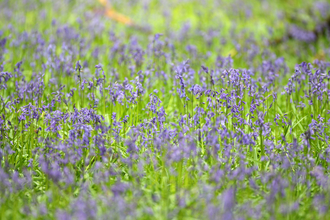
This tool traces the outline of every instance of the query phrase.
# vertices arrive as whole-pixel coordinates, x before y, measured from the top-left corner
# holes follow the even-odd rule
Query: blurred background
[[[315,59],[323,60],[329,57],[329,45],[330,5],[327,1],[301,0],[279,0],[275,1],[265,0],[253,0],[249,1],[239,0],[146,0],[137,1],[133,0],[87,0],[83,1],[65,0],[58,1],[44,0],[21,0],[17,1],[4,0],[0,1],[0,29],[3,37],[8,30],[24,31],[28,32],[50,30],[49,27],[53,27],[53,33],[44,38],[57,36],[56,30],[60,26],[66,26],[82,30],[104,43],[108,40],[110,32],[127,41],[133,36],[140,40],[142,45],[147,43],[157,33],[163,34],[163,39],[168,39],[179,48],[183,46],[186,50],[197,49],[205,53],[211,48],[224,56],[230,55],[235,56],[242,49],[242,45],[250,41],[259,46],[267,47],[278,56],[289,58],[294,63],[305,61],[311,62]],[[236,65],[246,65],[238,60],[234,59]],[[321,34],[315,34],[318,30]]]

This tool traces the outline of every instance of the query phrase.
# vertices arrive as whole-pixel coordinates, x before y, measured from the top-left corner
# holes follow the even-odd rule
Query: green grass
[[[96,1],[79,2],[71,1],[58,3],[50,1],[22,2],[5,1],[0,3],[0,40],[4,37],[9,38],[4,51],[0,47],[0,60],[5,70],[15,75],[15,65],[22,60],[21,75],[10,79],[0,93],[2,102],[0,112],[7,121],[1,131],[0,178],[7,180],[0,182],[0,219],[59,219],[62,212],[78,220],[81,213],[87,219],[107,218],[120,219],[212,219],[211,207],[218,208],[218,215],[226,213],[223,202],[227,189],[234,189],[235,204],[233,210],[234,215],[254,219],[243,206],[253,208],[255,213],[260,210],[260,219],[313,219],[328,219],[328,210],[323,214],[316,209],[322,206],[314,204],[318,195],[324,196],[323,204],[328,204],[330,193],[326,184],[318,183],[329,179],[327,161],[329,144],[325,140],[329,134],[328,125],[323,124],[324,134],[314,133],[309,141],[309,147],[305,144],[302,134],[306,134],[313,119],[319,123],[329,121],[329,97],[325,92],[321,101],[313,94],[313,104],[309,105],[305,94],[310,86],[307,79],[302,79],[302,86],[290,95],[281,94],[295,71],[295,65],[304,61],[312,63],[315,59],[329,60],[329,41],[325,35],[313,43],[305,43],[291,39],[281,44],[269,46],[267,42],[286,35],[286,22],[300,25],[312,30],[316,24],[307,11],[313,6],[313,1],[261,1],[224,1],[218,4],[211,1],[151,1],[146,9],[143,4],[130,1],[113,2],[114,8],[130,16],[138,25],[150,27],[150,31],[144,31],[112,21],[103,15],[95,13],[93,9],[103,7]],[[238,115],[253,124],[242,124],[227,107],[208,108],[208,97],[215,103],[224,99],[201,94],[195,95],[185,88],[189,101],[179,97],[180,82],[173,68],[188,59],[194,73],[186,74],[185,83],[191,85],[198,84],[214,91],[227,93],[234,92],[242,96],[229,104],[245,107]],[[252,96],[244,81],[236,85],[227,83],[226,69],[213,86],[209,73],[201,71],[201,65],[207,66],[210,70],[222,69],[217,67],[217,56],[232,56],[233,67],[241,72],[252,70],[257,92]],[[274,84],[267,86],[268,90],[260,89],[269,81],[261,71],[263,60],[274,62],[277,57],[284,57],[285,66],[277,70]],[[67,103],[54,101],[51,109],[43,109],[38,119],[29,114],[25,120],[19,121],[22,111],[30,104],[38,108],[51,104],[63,84],[62,98],[68,99]],[[130,103],[128,90],[119,90],[126,78],[131,85],[139,81],[144,89],[144,94],[139,93],[134,102]],[[49,120],[58,114],[66,118],[78,114],[82,125],[91,127],[90,132],[71,121],[64,119],[53,120],[59,131],[47,130]],[[88,89],[88,82],[83,89],[79,86],[85,80],[94,83],[103,76],[96,76],[94,65],[101,63],[107,80],[102,85]],[[166,113],[164,124],[157,120],[157,115],[148,104],[154,96],[160,100],[156,113],[163,107]],[[38,89],[29,91],[27,96],[20,97],[17,89],[27,85],[34,86],[36,81],[42,81],[40,96],[36,96]],[[242,145],[239,139],[232,136],[240,130],[248,134],[254,133],[254,144]],[[264,123],[270,123],[270,132],[266,136],[257,124],[258,112],[262,112]],[[144,60],[139,64],[130,52],[135,46],[144,50]],[[107,87],[123,92],[122,103],[112,100]],[[194,124],[198,107],[207,113],[214,111],[215,117],[207,120],[206,114],[201,114],[199,124]],[[108,126],[123,119],[129,115],[127,122],[102,132],[96,125]],[[98,144],[93,143],[97,136],[104,141],[107,152],[102,154]],[[48,169],[55,171],[60,170],[61,178],[54,176],[43,166],[43,160],[49,160]],[[120,196],[116,196],[116,184],[127,184]],[[298,208],[285,214],[282,210],[297,202]],[[110,52],[114,46],[124,47],[124,54]],[[162,33],[159,45],[152,42],[155,33]],[[262,100],[253,113],[249,113],[254,100]],[[161,47],[161,51],[171,56],[165,57],[152,50],[155,46]],[[69,40],[65,38],[65,31],[70,31],[78,38]],[[81,70],[74,70],[77,60],[82,66],[85,61],[89,64]],[[193,55],[186,50],[187,45],[194,45],[197,52]],[[218,130],[199,131],[208,123]],[[128,150],[131,141],[140,149],[136,152]],[[305,146],[304,151],[292,151],[296,144]],[[317,172],[318,165],[325,170],[321,179]],[[65,97],[72,88],[76,88],[72,98]],[[74,143],[69,142],[73,130],[77,136]],[[95,59],[92,52],[99,47],[99,56]],[[105,119],[98,124],[96,115],[102,115]],[[217,138],[213,144],[207,139],[207,135]],[[245,169],[251,170],[240,178],[239,174]],[[208,40],[212,29],[218,34]],[[15,100],[20,100],[9,108],[4,107]],[[82,111],[90,111],[93,117],[89,118]],[[216,118],[227,119],[222,126]],[[298,107],[301,101],[307,106],[303,109]],[[189,30],[183,31],[183,25],[190,25]],[[183,121],[190,126],[183,125],[179,122],[184,115]],[[277,125],[274,120],[277,114],[280,118]],[[216,179],[217,172],[223,172],[220,178]],[[139,44],[130,46],[136,38]],[[167,78],[160,75],[161,71],[166,72]],[[274,34],[270,36],[269,27],[273,29]],[[36,58],[38,49],[43,54]],[[55,63],[60,65],[54,68],[49,65]],[[30,36],[24,42],[24,33]],[[44,40],[38,42],[38,33]],[[81,142],[89,142],[84,148]],[[250,181],[254,181],[257,187],[253,187]],[[135,84],[133,92],[139,91]],[[286,169],[285,162],[291,163]],[[56,25],[51,25],[55,17]],[[216,152],[217,143],[220,150]]]

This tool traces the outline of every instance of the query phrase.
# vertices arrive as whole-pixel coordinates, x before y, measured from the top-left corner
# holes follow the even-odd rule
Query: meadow
[[[330,147],[330,5],[327,1],[215,0],[149,0],[139,1],[127,0],[117,1],[91,0],[81,1],[21,0],[17,1],[1,0],[0,8],[0,219],[218,219],[330,219],[330,181],[329,177]]]

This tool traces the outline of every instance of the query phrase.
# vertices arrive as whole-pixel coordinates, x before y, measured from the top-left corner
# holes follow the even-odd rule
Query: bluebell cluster
[[[202,27],[184,23],[178,31],[169,27],[162,33],[145,33],[135,27],[123,27],[123,31],[102,15],[89,12],[92,1],[74,7],[86,12],[72,23],[58,21],[56,15],[64,6],[46,0],[43,4],[54,4],[53,15],[47,15],[47,8],[38,8],[40,23],[36,26],[20,25],[22,15],[27,21],[29,14],[24,11],[18,12],[14,5],[5,1],[0,6],[4,6],[0,11],[6,22],[0,22],[0,219],[239,219],[327,219],[330,215],[330,187],[329,173],[330,151],[330,63],[329,30],[323,27],[324,36],[293,24],[285,30],[284,41],[274,47],[269,44],[275,35],[258,36],[251,30],[242,29],[233,23],[228,32],[224,33],[222,27],[208,24]],[[330,4],[319,2],[310,10],[321,15],[320,19],[328,16],[324,8]],[[242,9],[248,18],[253,18],[253,8],[243,3],[238,11],[231,10],[239,16]],[[31,1],[23,1],[29,8],[34,7]],[[310,55],[313,50],[318,57]]]

